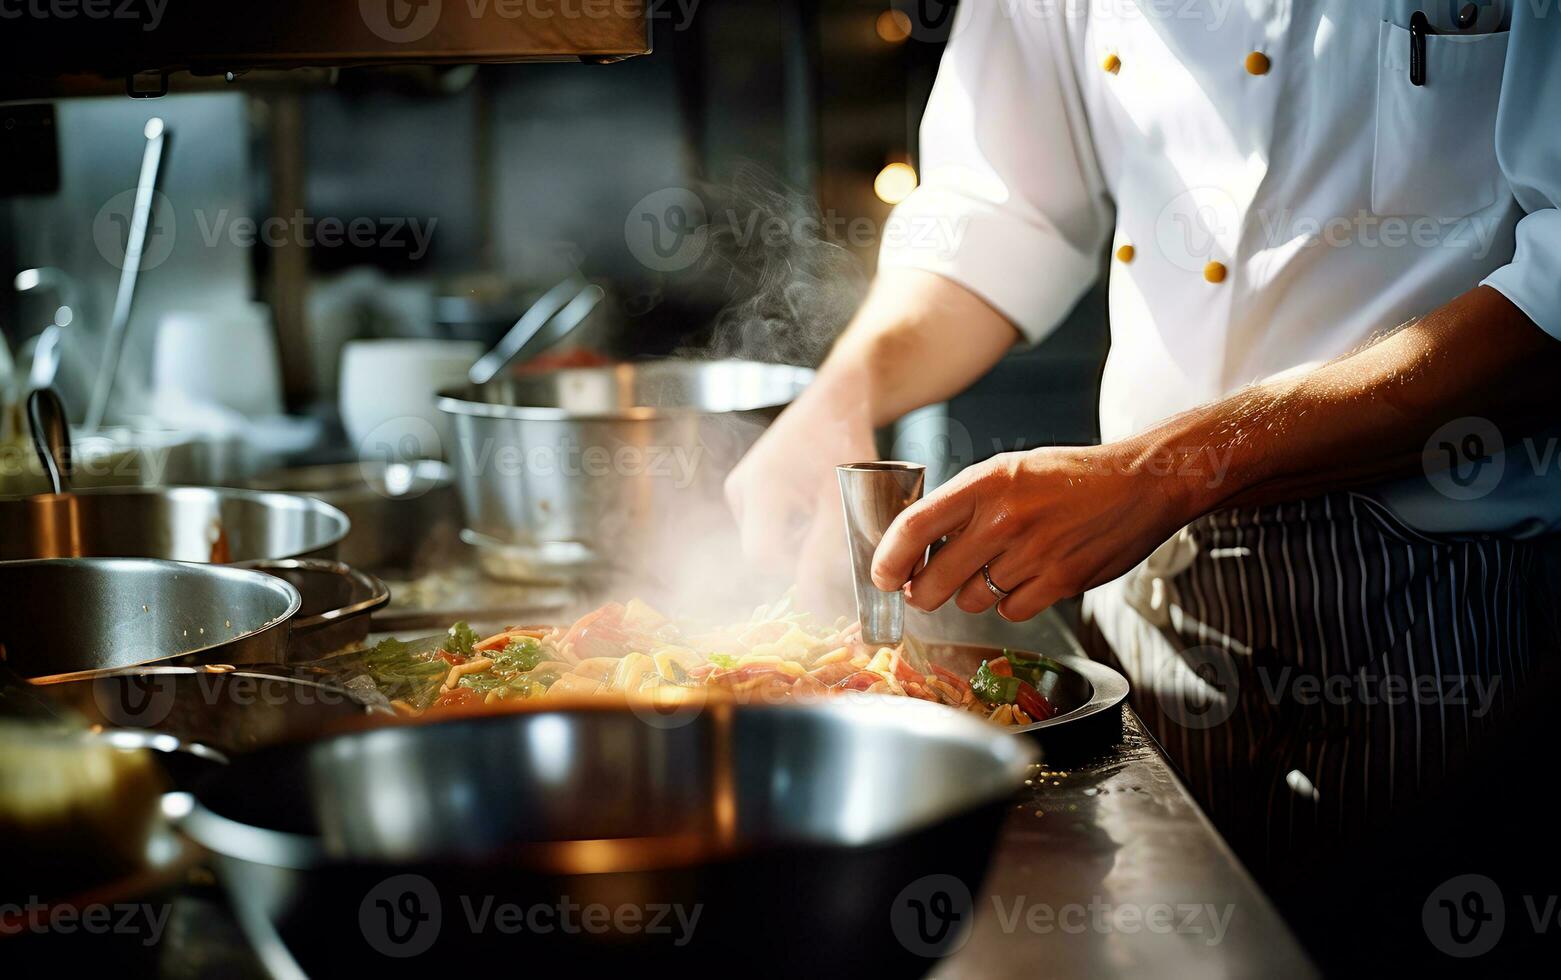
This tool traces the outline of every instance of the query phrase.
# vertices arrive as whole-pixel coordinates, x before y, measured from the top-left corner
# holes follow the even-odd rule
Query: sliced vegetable
[[[490,654],[494,661],[497,669],[520,672],[532,670],[546,658],[539,640],[529,637],[513,639],[500,650]]]
[[[456,623],[450,627],[443,649],[458,656],[469,657],[473,655],[477,644],[480,638],[467,622],[462,621]]]
[[[1019,683],[1018,679],[1006,675],[1003,670],[1007,665],[1005,660],[993,660],[982,663],[970,682],[970,688],[979,699],[990,705],[1013,704],[1017,695]]]
[[[1044,721],[1054,716],[1056,711],[1049,701],[1027,682],[1020,680],[1017,687],[1016,698],[1016,704],[1025,714],[1035,721]]]
[[[1055,668],[1048,662],[1041,658],[1004,649],[1004,658],[1013,675],[1027,682],[1037,689],[1041,688],[1047,675],[1055,672]]]
[[[955,672],[937,664],[932,664],[930,668],[936,677],[941,679],[958,693],[962,694],[970,690],[969,683]]]
[[[440,695],[434,702],[434,707],[444,709],[469,707],[481,704],[484,696],[468,687],[457,686]]]

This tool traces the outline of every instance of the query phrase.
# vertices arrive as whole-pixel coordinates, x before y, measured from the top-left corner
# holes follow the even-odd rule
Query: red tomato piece
[[[850,675],[834,686],[845,689],[863,691],[884,678],[880,675],[871,671],[861,670]]]
[[[1016,700],[1017,706],[1035,721],[1043,721],[1055,716],[1056,710],[1054,706],[1030,684],[1021,680],[1018,685]]]
[[[440,695],[432,707],[436,709],[460,709],[480,705],[483,701],[483,696],[470,688],[456,687]]]

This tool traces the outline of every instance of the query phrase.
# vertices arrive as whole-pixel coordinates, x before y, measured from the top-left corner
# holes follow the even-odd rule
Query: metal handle
[[[71,440],[64,406],[58,394],[51,388],[41,388],[30,392],[27,401],[27,415],[33,446],[48,479],[54,494],[67,493],[71,487]]]
[[[147,122],[144,132],[146,141],[131,217],[120,278],[97,377],[92,390],[84,427],[90,431],[101,427],[121,358],[132,311],[137,281],[140,274],[144,251],[161,172],[171,136],[162,119],[154,118]]]
[[[296,616],[289,625],[291,635],[305,634],[325,628],[337,622],[381,608],[389,602],[390,590],[380,579],[342,562],[326,559],[301,558],[297,559],[263,559],[234,563],[237,567],[259,571],[287,580],[290,572],[308,572],[333,575],[348,580],[353,586],[353,594],[367,596],[335,608],[305,616]]]
[[[570,279],[560,283],[549,290],[528,309],[492,350],[483,355],[469,370],[469,382],[479,385],[491,380],[512,363],[525,361],[558,342],[582,322],[604,298],[605,292],[594,284],[579,285],[578,280]]]

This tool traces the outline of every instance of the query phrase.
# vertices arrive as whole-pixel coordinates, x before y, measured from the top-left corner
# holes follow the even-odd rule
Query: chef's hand
[[[842,510],[835,470],[837,464],[875,458],[873,431],[864,411],[849,404],[825,406],[817,398],[797,404],[768,429],[725,481],[726,496],[740,529],[744,556],[764,567],[787,572],[797,584],[800,607],[826,617],[849,611],[852,593]]]
[[[763,436],[726,482],[726,495],[740,525],[745,556],[774,568],[794,570],[804,608],[821,613],[850,610],[853,593],[835,465],[876,458],[873,430],[919,407],[947,399],[987,373],[1019,336],[1014,326],[983,299],[950,280],[918,269],[890,268],[879,272],[864,303],[807,389]]]
[[[899,515],[879,545],[873,565],[874,583],[883,590],[904,589],[906,601],[928,612],[954,597],[960,609],[975,614],[996,605],[1001,616],[1014,621],[1032,618],[1056,602],[1123,575],[1196,516],[1176,479],[1133,464],[1131,455],[1113,446],[1081,448],[1050,448],[1001,455],[966,469],[955,479]],[[946,536],[950,539],[922,570],[915,569],[929,545]],[[988,565],[993,583],[1010,594],[999,602],[983,581],[982,565]]]

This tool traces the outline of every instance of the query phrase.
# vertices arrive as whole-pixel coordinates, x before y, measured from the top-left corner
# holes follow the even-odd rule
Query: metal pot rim
[[[287,607],[283,612],[263,624],[203,646],[171,653],[166,656],[132,665],[29,677],[29,683],[43,685],[81,680],[89,680],[117,671],[166,665],[171,660],[200,655],[211,650],[258,636],[272,629],[287,628],[302,606],[302,596],[290,583],[265,573],[226,565],[145,558],[84,557],[65,558],[23,559],[0,562],[0,567],[11,568],[38,566],[62,567],[71,566],[113,565],[117,567],[148,566],[166,571],[177,570],[195,574],[246,580],[251,584],[276,592],[287,598]]]
[[[450,464],[433,458],[403,461],[361,460],[280,468],[240,481],[240,489],[261,493],[280,493],[313,498],[335,506],[337,502],[396,502],[418,499],[427,494],[450,489],[454,484],[454,471]],[[420,488],[417,494],[389,495],[381,493],[367,477],[370,472],[382,475],[393,467],[406,467]],[[311,478],[319,478],[327,484],[313,489],[306,485]],[[335,474],[356,475],[357,479],[329,480]]]
[[[328,519],[336,526],[332,533],[324,536],[303,553],[309,553],[339,545],[351,531],[350,520],[340,509],[324,500],[301,493],[192,485],[151,487],[133,486],[111,486],[74,489],[60,494],[49,493],[7,498],[0,503],[21,502],[35,502],[43,504],[83,497],[110,496],[133,496],[169,498],[194,497],[240,499],[280,509],[317,512]]]
[[[474,400],[468,396],[473,390],[499,384],[508,379],[502,376],[480,385],[466,384],[443,389],[436,394],[436,407],[449,415],[509,420],[554,421],[652,421],[661,419],[742,414],[783,408],[793,400],[797,392],[784,399],[761,399],[729,409],[716,410],[694,406],[653,407],[637,406],[598,412],[580,412],[554,406],[536,405],[509,405]],[[815,375],[812,369],[800,366],[734,359],[694,361],[665,358],[656,360],[597,367],[567,368],[546,372],[541,375],[573,376],[596,375],[630,369],[660,368],[668,365],[696,369],[727,367],[757,367],[791,375],[799,382],[799,392]]]
[[[875,844],[1012,796],[1031,766],[1039,760],[1039,753],[1027,740],[1013,739],[974,716],[963,716],[942,706],[886,695],[847,705],[820,701],[786,705],[724,705],[721,709],[735,713],[772,712],[840,714],[867,725],[887,725],[917,732],[940,731],[946,739],[981,745],[1000,771],[987,786],[975,788],[940,814],[897,829],[876,840],[852,843]],[[306,871],[351,860],[330,853],[322,836],[276,830],[214,812],[193,795],[180,798],[175,822],[183,832],[214,853],[250,863]],[[497,710],[437,718],[401,719],[390,725],[361,722],[312,741],[315,746],[339,739],[372,738],[377,730],[415,734],[418,728],[467,723],[501,725],[520,716],[624,711],[627,700],[583,695],[520,710]],[[538,842],[538,850],[569,843],[565,841]]]

